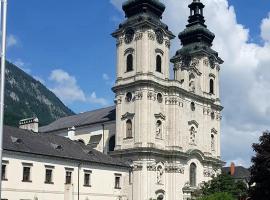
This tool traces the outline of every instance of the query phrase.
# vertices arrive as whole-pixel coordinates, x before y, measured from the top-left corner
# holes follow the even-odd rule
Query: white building
[[[49,125],[40,129],[41,132],[65,136],[75,140],[82,140],[87,144],[93,145],[97,149],[105,153],[109,151],[111,156],[128,159],[133,170],[132,177],[132,200],[164,199],[168,200],[189,199],[192,191],[199,187],[201,182],[210,180],[212,175],[220,172],[220,168],[223,164],[220,157],[220,132],[221,112],[223,108],[220,103],[219,88],[219,76],[220,66],[223,62],[216,51],[211,48],[215,35],[207,29],[203,14],[204,5],[199,0],[195,0],[189,5],[190,13],[186,29],[178,35],[183,47],[178,50],[173,58],[169,58],[170,40],[175,37],[165,24],[161,20],[165,7],[159,0],[128,0],[122,5],[126,18],[112,35],[116,38],[117,61],[116,70],[116,82],[113,88],[115,95],[115,106],[60,119]],[[173,79],[170,78],[170,60],[173,64]]]
[[[79,142],[68,139],[60,136],[45,134],[38,134],[31,131],[4,126],[4,144],[2,174],[2,199],[11,200],[49,200],[53,199],[58,200],[110,200],[127,199],[130,192],[129,176],[130,167],[121,161],[101,153]]]

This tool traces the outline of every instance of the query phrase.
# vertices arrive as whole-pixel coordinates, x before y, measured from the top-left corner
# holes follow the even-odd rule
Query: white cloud
[[[103,80],[107,81],[111,79],[110,78],[108,74],[104,73],[103,74],[102,76]]]
[[[7,36],[6,44],[7,48],[15,46],[18,44],[17,38],[13,35],[12,34]]]
[[[261,37],[266,41],[270,42],[270,12],[268,18],[266,18],[262,20],[261,29]]]
[[[92,92],[92,94],[88,96],[80,87],[77,83],[77,81],[75,77],[70,75],[65,71],[61,69],[57,69],[52,71],[50,75],[49,80],[53,82],[54,87],[50,89],[63,101],[68,104],[71,103],[75,102],[79,102],[97,104],[104,106],[108,104],[107,100],[106,99],[97,97],[95,92]]]
[[[270,15],[262,20],[261,29],[261,34],[264,44],[261,46],[255,43],[249,43],[249,30],[237,22],[237,17],[236,12],[233,6],[229,6],[228,0],[203,0],[202,2],[206,5],[205,12],[206,23],[211,31],[215,33],[216,37],[214,43],[213,48],[219,52],[220,56],[225,62],[221,67],[221,97],[223,105],[225,108],[223,112],[222,131],[222,153],[223,159],[229,161],[233,160],[238,164],[249,165],[252,152],[251,146],[253,142],[257,142],[259,135],[270,125],[270,106],[269,102],[270,96],[270,23]],[[164,14],[163,20],[176,35],[185,28],[189,13],[188,4],[192,1],[188,0],[177,1],[175,0],[163,0],[167,8]],[[180,41],[176,38],[172,43],[171,54],[173,55],[176,50],[180,48]],[[121,3],[125,0],[110,0],[121,11]]]

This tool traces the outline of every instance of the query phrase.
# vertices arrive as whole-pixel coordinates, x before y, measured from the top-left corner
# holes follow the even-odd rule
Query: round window
[[[132,93],[130,92],[129,91],[126,95],[126,100],[127,102],[131,102],[132,98]]]

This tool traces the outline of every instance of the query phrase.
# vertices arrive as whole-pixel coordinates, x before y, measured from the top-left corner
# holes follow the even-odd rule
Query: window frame
[[[66,168],[65,175],[65,185],[71,185],[73,180],[73,173],[71,173],[75,170],[71,168]],[[66,176],[68,175],[69,172],[70,174],[70,176]],[[70,181],[67,180],[69,180],[68,177],[70,177]]]
[[[197,183],[197,166],[194,162],[190,164],[189,174],[189,178],[190,186],[192,187],[196,187]]]
[[[133,124],[131,119],[127,119],[125,124],[126,126],[126,139],[132,139],[133,137]],[[131,127],[128,127],[128,123],[130,126]]]
[[[115,175],[114,182],[114,189],[121,189],[121,180],[122,174],[113,174]]]
[[[156,57],[156,70],[154,71],[161,73],[162,73],[162,56],[159,54],[157,54]]]
[[[127,54],[126,59],[126,73],[134,71],[134,57],[132,53],[128,53],[130,54]]]
[[[32,182],[31,177],[31,166],[29,165],[23,165],[23,171],[22,182]],[[29,169],[29,171],[25,171],[25,169]],[[24,174],[27,173],[29,174]]]
[[[91,186],[91,181],[92,171],[90,170],[84,170],[84,185],[82,186],[87,187],[91,187],[92,185]],[[88,183],[86,183],[86,175],[88,175]]]
[[[45,166],[45,178],[44,183],[47,184],[54,184],[53,179],[53,171],[54,167],[52,166]],[[48,176],[47,171],[51,171],[50,177],[50,181],[47,180],[47,174]]]
[[[2,169],[1,173],[2,177],[1,178],[2,181],[7,181],[8,180],[7,177],[7,163],[2,162],[2,166],[1,171]],[[5,169],[3,174],[3,166]]]

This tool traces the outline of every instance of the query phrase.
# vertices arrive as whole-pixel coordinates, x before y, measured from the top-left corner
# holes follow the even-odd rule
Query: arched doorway
[[[111,137],[109,141],[109,152],[114,151],[115,145],[115,135]]]

